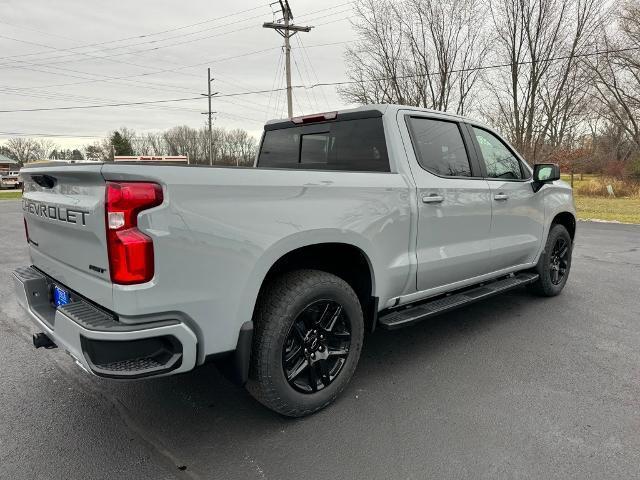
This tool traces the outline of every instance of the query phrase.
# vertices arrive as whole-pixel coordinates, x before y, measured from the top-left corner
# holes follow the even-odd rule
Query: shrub
[[[603,169],[604,175],[608,177],[620,178],[624,178],[627,171],[627,166],[624,161],[616,160],[609,160],[605,165]]]

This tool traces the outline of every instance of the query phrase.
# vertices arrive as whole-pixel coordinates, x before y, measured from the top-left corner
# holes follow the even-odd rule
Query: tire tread
[[[306,269],[285,273],[272,281],[258,299],[259,303],[254,322],[256,326],[249,379],[247,388],[254,398],[267,407],[286,416],[297,417],[310,414],[323,408],[334,401],[348,383],[348,379],[343,384],[326,402],[312,408],[302,408],[292,405],[285,401],[274,387],[274,383],[270,377],[270,370],[266,353],[273,349],[273,343],[278,341],[278,321],[298,297],[317,287],[328,284],[337,286],[345,292],[359,306],[359,300],[355,293],[348,283],[336,276],[324,271]]]

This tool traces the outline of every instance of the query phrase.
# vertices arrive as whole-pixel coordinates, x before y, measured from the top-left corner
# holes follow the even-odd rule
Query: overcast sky
[[[263,21],[273,21],[272,8],[267,1],[253,0],[220,1],[208,0],[159,1],[154,0],[113,1],[77,0],[0,0],[0,110],[29,109],[146,101],[194,97],[206,91],[206,67],[211,66],[215,79],[212,90],[224,95],[284,86],[282,39],[275,31],[261,28]],[[92,142],[109,131],[125,125],[139,132],[162,130],[177,125],[202,126],[206,118],[207,100],[202,99],[162,104],[75,110],[0,113],[0,142],[15,134],[55,134],[72,136],[54,138],[64,148]],[[317,26],[309,33],[302,33],[293,38],[293,84],[310,85],[318,82],[333,82],[345,79],[344,50],[354,35],[349,20],[352,14],[348,0],[289,0],[296,24]],[[265,119],[286,116],[285,92],[223,97],[214,100],[215,125],[231,128],[243,128],[258,136]],[[294,115],[336,109],[344,106],[332,86],[308,90],[294,90]]]

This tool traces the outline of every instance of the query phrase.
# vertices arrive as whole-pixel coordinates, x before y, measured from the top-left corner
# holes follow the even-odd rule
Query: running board
[[[408,326],[448,311],[504,292],[537,281],[539,274],[524,272],[500,280],[478,285],[463,291],[425,302],[399,310],[394,310],[379,317],[378,324],[381,328],[392,330]]]

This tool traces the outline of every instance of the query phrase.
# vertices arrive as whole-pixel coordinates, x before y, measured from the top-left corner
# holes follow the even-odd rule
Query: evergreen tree
[[[131,143],[129,139],[122,136],[119,131],[115,131],[111,138],[111,144],[114,150],[114,154],[117,156],[130,156],[134,155],[133,150]]]
[[[5,156],[13,160],[18,160],[16,156],[12,150],[3,144],[1,147],[0,145],[0,154]]]

